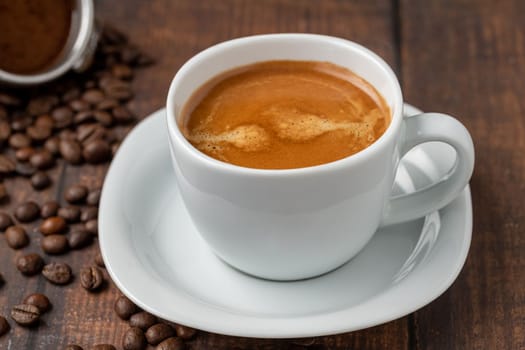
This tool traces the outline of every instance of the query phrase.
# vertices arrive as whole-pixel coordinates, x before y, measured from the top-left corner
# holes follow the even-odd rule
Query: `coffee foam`
[[[254,124],[239,126],[230,131],[226,131],[219,134],[213,134],[205,132],[197,132],[193,133],[189,136],[189,140],[210,152],[215,152],[219,150],[221,143],[228,143],[247,152],[251,152],[258,151],[265,148],[268,144],[269,140],[269,136],[266,130],[261,126]]]

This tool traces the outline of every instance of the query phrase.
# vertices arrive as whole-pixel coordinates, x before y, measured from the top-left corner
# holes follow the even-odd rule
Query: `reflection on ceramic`
[[[193,227],[180,197],[171,166],[164,115],[165,111],[161,109],[136,127],[122,144],[106,177],[100,208],[99,231],[100,244],[108,272],[122,292],[144,309],[165,319],[212,332],[240,336],[286,338],[325,335],[361,329],[396,319],[416,310],[434,300],[452,284],[464,264],[470,244],[472,224],[471,198],[468,188],[448,206],[422,219],[380,229],[361,252],[341,268],[317,278],[292,282],[277,282],[254,278],[231,268],[215,256]],[[395,194],[412,191],[446,175],[455,160],[455,152],[441,144],[426,144],[411,151],[404,159],[396,178]],[[405,106],[405,114],[418,113],[413,107]]]

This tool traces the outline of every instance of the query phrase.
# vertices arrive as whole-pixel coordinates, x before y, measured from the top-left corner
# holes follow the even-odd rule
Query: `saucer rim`
[[[105,206],[111,189],[103,186],[101,201],[101,214],[99,220],[99,232],[100,247],[107,271],[119,290],[141,308],[164,319],[207,331],[217,333],[238,336],[265,338],[294,338],[329,335],[358,330],[385,323],[404,316],[417,310],[436,299],[448,289],[456,279],[463,267],[467,257],[471,241],[472,231],[472,207],[470,189],[468,185],[463,192],[450,205],[457,205],[460,201],[464,211],[464,226],[461,230],[463,234],[462,244],[454,263],[448,273],[441,272],[448,276],[433,293],[428,293],[414,303],[414,298],[407,298],[405,302],[400,302],[377,314],[371,314],[366,310],[359,310],[381,297],[406,284],[406,279],[390,287],[359,304],[333,311],[323,312],[318,315],[301,315],[289,317],[277,317],[256,315],[228,310],[222,310],[212,305],[206,305],[193,298],[186,298],[187,302],[198,304],[199,308],[211,306],[215,312],[224,312],[227,318],[239,321],[235,324],[218,320],[208,320],[203,317],[186,315],[182,311],[177,314],[168,314],[157,307],[149,305],[136,297],[132,291],[126,287],[126,282],[119,278],[119,274],[112,266],[112,257],[107,248],[111,235],[105,233],[107,222]],[[147,117],[134,128],[122,144],[115,158],[119,157],[130,141],[151,123],[160,118],[164,118],[165,109],[160,109]],[[353,310],[361,316],[366,316],[362,322],[352,322],[348,320],[349,312]],[[105,182],[112,177],[115,168],[119,162],[113,162],[108,171]],[[406,104],[406,113],[415,112],[420,110]],[[327,325],[318,323],[327,317],[331,322]],[[303,326],[296,324],[292,327],[291,322],[301,323]],[[271,327],[261,326],[271,323]]]

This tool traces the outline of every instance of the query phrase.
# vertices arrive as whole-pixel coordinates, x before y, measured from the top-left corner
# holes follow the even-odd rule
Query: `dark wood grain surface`
[[[359,42],[380,54],[394,69],[401,79],[405,100],[427,111],[441,111],[455,116],[465,124],[471,132],[476,146],[476,167],[471,183],[474,217],[473,239],[467,262],[455,283],[439,298],[417,312],[392,322],[357,332],[299,341],[237,338],[202,332],[187,345],[196,349],[525,349],[525,166],[525,2],[518,0],[496,1],[475,0],[449,1],[380,0],[368,1],[320,1],[292,0],[244,1],[138,0],[116,1],[96,1],[98,18],[126,32],[131,40],[157,60],[156,65],[138,72],[133,84],[136,95],[131,107],[141,118],[163,107],[168,86],[177,69],[190,57],[208,46],[231,38],[253,34],[283,32],[307,32],[333,35]],[[77,278],[69,287],[57,287],[45,282],[41,277],[22,277],[12,263],[18,253],[9,249],[0,234],[0,270],[7,282],[0,290],[0,315],[8,315],[11,306],[19,302],[23,295],[36,291],[46,293],[53,303],[53,310],[45,316],[38,328],[29,330],[17,326],[11,321],[12,331],[0,339],[0,349],[60,349],[73,342],[88,348],[95,343],[114,343],[120,348],[122,335],[128,326],[113,313],[113,303],[119,292],[111,283],[99,293],[91,294],[82,289]],[[51,171],[54,183],[50,189],[35,193],[25,179],[9,179],[5,181],[11,200],[1,205],[0,210],[9,211],[25,199],[62,199],[64,190],[69,184],[79,182],[92,186],[101,186],[107,166],[74,167],[62,165]],[[70,263],[75,271],[92,262],[98,248],[94,246],[59,258]],[[39,251],[39,237],[31,232],[32,243],[23,252]]]

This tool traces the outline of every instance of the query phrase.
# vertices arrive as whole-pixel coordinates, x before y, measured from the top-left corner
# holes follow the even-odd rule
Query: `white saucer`
[[[126,138],[111,165],[104,184],[100,209],[99,234],[101,248],[108,272],[121,291],[142,308],[164,319],[212,332],[238,336],[284,338],[307,337],[346,332],[377,325],[406,315],[424,306],[439,296],[452,284],[464,264],[471,240],[472,220],[471,200],[469,187],[447,207],[420,220],[380,229],[361,253],[341,268],[318,278],[293,282],[276,282],[254,278],[232,269],[215,256],[196,232],[181,201],[170,163],[164,110],[159,110],[143,121]],[[396,192],[410,191],[444,175],[453,163],[456,155],[443,144],[426,144],[411,151],[404,159],[396,181]],[[410,115],[418,111],[407,105],[404,110]]]

